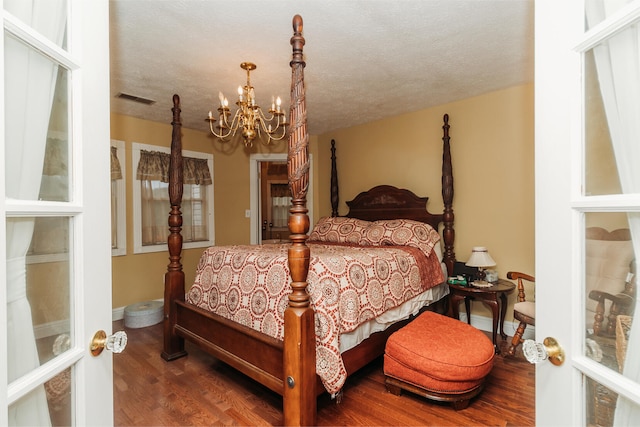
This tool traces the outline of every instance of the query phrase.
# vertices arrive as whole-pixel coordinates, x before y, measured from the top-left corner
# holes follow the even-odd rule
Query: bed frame
[[[292,197],[289,224],[291,246],[288,251],[292,290],[284,317],[284,341],[280,341],[185,302],[185,279],[181,261],[182,242],[181,229],[182,224],[181,205],[183,186],[180,97],[173,95],[173,113],[169,192],[171,208],[168,221],[170,232],[168,239],[169,263],[165,277],[164,310],[164,337],[162,358],[169,361],[185,356],[184,339],[188,340],[217,358],[283,396],[284,425],[316,425],[317,396],[326,390],[316,374],[314,313],[306,289],[310,255],[310,248],[305,244],[310,227],[306,201],[309,179],[308,135],[306,125],[303,48],[305,41],[302,35],[302,18],[298,14],[293,18],[291,103],[290,110],[290,131],[288,147],[288,179]],[[409,191],[390,186],[378,186],[348,202],[349,216],[368,220],[400,218],[410,218],[430,223],[437,229],[442,225],[445,262],[450,273],[455,261],[453,219],[453,181],[448,131],[448,116],[444,115],[442,182],[443,213],[434,215],[425,211],[428,198],[419,197]],[[356,347],[344,353],[343,358],[347,372],[351,374],[383,354],[387,337],[407,322],[401,322],[383,332],[375,333]],[[337,215],[338,193],[335,165],[335,145],[332,145],[332,214]]]

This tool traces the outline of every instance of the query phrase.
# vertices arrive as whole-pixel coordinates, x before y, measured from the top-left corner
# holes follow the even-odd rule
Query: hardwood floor
[[[116,426],[282,425],[282,398],[188,343],[186,348],[189,353],[187,357],[168,363],[161,358],[162,324],[138,329],[124,328],[123,321],[116,321],[113,331],[125,329],[129,337],[127,349],[122,353],[114,355],[114,406]],[[486,382],[485,390],[464,410],[456,411],[447,404],[431,401],[406,393],[396,397],[385,390],[381,359],[366,367],[347,381],[341,404],[324,395],[318,399],[318,425],[371,426],[396,425],[413,426],[535,426],[534,395],[534,368],[520,354],[513,358],[497,356],[494,367]],[[501,345],[506,349],[507,341]]]

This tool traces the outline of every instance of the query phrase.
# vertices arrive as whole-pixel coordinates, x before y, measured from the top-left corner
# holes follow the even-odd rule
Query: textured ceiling
[[[181,96],[183,127],[207,130],[207,111],[217,109],[219,90],[233,100],[238,86],[246,82],[246,74],[239,66],[244,60],[256,63],[258,68],[250,74],[259,105],[267,106],[275,94],[281,96],[287,109],[289,101],[292,17],[299,13],[304,20],[308,129],[311,134],[319,134],[403,113],[422,109],[533,81],[533,0],[308,0],[304,1],[130,0],[111,0],[111,108],[113,112],[165,123],[171,122],[171,99],[175,92]],[[157,101],[150,106],[115,97],[119,92]]]

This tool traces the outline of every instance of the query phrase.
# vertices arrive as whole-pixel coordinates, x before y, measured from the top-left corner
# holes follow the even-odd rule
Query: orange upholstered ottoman
[[[495,352],[491,341],[484,333],[461,321],[432,312],[424,312],[406,326],[391,335],[386,344],[384,358],[384,370],[386,386],[390,392],[399,395],[403,389],[434,400],[450,402],[456,410],[466,408],[470,399],[480,393],[485,378],[493,367]]]

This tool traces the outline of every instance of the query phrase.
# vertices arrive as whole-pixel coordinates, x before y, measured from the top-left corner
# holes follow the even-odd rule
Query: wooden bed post
[[[290,116],[290,128],[288,152],[288,177],[292,200],[291,214],[288,221],[291,244],[288,253],[288,260],[292,280],[288,306],[284,312],[283,399],[284,425],[316,425],[316,372],[314,311],[310,306],[310,299],[306,290],[310,256],[310,250],[306,244],[307,234],[309,230],[309,219],[306,198],[309,182],[309,163],[308,146],[309,138],[307,130],[305,101],[303,48],[305,41],[302,35],[303,23],[301,16],[297,15],[293,18],[294,35],[291,39],[293,54],[291,63],[292,73]]]
[[[335,140],[331,139],[331,173],[330,190],[330,194],[332,210],[331,217],[338,217],[339,197],[339,193],[337,173]]]
[[[449,126],[448,122],[449,118],[448,114],[443,115],[443,151],[442,174],[442,194],[444,206],[443,219],[444,259],[447,269],[449,275],[452,275],[455,262],[454,242],[455,232],[453,227],[454,219],[454,214],[452,204],[454,192],[453,181],[452,162],[450,148]]]
[[[180,98],[176,93],[173,97],[173,106],[172,135],[169,174],[169,195],[171,208],[168,220],[170,233],[168,237],[169,264],[165,276],[164,311],[163,325],[164,331],[164,340],[162,358],[168,361],[187,355],[184,349],[184,339],[176,335],[174,329],[176,322],[177,310],[174,301],[184,301],[185,295],[185,278],[181,262],[181,254],[183,238],[181,234],[182,216],[180,209],[183,192],[183,164],[181,142]]]

